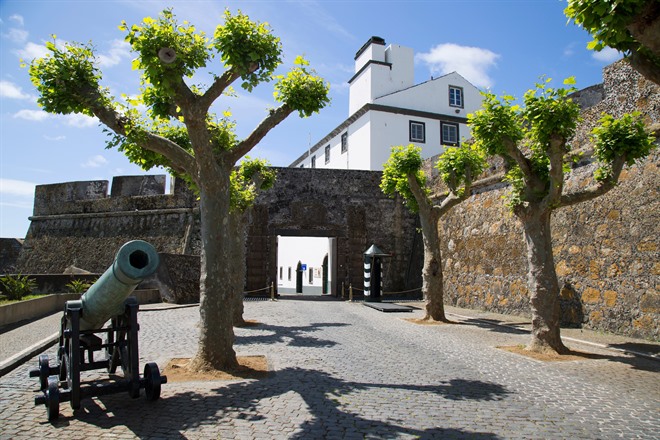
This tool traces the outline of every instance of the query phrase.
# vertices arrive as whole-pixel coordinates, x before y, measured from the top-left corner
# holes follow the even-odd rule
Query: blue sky
[[[134,25],[147,16],[156,17],[164,8],[171,7],[180,21],[187,20],[210,35],[221,20],[224,9],[241,10],[255,20],[269,23],[275,34],[281,38],[285,55],[282,70],[289,68],[297,55],[303,54],[319,74],[331,84],[331,105],[313,117],[301,119],[295,114],[274,129],[250,155],[267,159],[275,166],[286,166],[340,123],[348,116],[348,79],[352,76],[355,52],[372,36],[380,36],[390,43],[412,47],[416,54],[415,76],[418,83],[455,70],[480,88],[520,96],[544,74],[559,81],[575,75],[578,89],[600,83],[603,67],[619,58],[617,52],[605,51],[596,55],[585,48],[590,35],[565,19],[563,12],[566,2],[559,0],[477,0],[277,1],[202,1],[0,0],[0,237],[24,237],[29,225],[35,185],[80,180],[111,180],[112,176],[143,174],[142,170],[131,164],[117,151],[104,149],[106,137],[96,120],[79,115],[55,116],[42,113],[36,102],[36,92],[29,80],[27,69],[19,67],[19,59],[30,60],[44,53],[44,43],[54,33],[60,41],[92,42],[96,49],[103,76],[103,82],[116,97],[138,93],[139,72],[131,70],[132,54],[123,39],[125,34],[117,28],[122,20]],[[246,136],[274,105],[271,84],[265,84],[249,94],[237,87],[239,97],[218,102],[215,111],[230,109],[237,122],[238,137]],[[222,72],[219,59],[203,72]]]

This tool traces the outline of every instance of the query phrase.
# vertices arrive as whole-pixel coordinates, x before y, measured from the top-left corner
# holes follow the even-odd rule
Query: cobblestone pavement
[[[272,375],[261,380],[179,382],[163,385],[161,400],[130,399],[125,393],[83,400],[81,409],[74,415],[68,403],[61,405],[59,421],[47,423],[45,407],[32,404],[38,380],[28,378],[28,369],[37,365],[36,358],[0,379],[0,437],[4,439],[62,438],[73,439],[109,438],[272,439],[454,439],[563,439],[660,438],[660,362],[569,343],[571,347],[596,354],[593,359],[563,362],[541,362],[496,348],[502,345],[525,344],[530,336],[513,330],[470,321],[459,325],[421,326],[402,319],[421,316],[421,309],[412,313],[382,313],[357,303],[283,300],[246,302],[246,318],[260,321],[260,326],[236,329],[236,350],[239,355],[267,355]],[[140,346],[142,362],[156,361],[161,368],[173,357],[190,357],[196,352],[198,307],[140,312]]]

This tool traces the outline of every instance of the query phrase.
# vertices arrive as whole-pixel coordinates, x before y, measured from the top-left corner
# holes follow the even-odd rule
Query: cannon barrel
[[[81,296],[82,310],[80,325],[80,329],[85,330],[101,328],[107,320],[124,312],[124,301],[134,290],[141,281],[155,272],[159,264],[159,255],[151,244],[141,240],[135,240],[126,243],[119,249],[112,264],[90,288]]]

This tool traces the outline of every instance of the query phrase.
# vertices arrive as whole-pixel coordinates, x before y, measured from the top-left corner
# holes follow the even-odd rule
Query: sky
[[[155,17],[170,6],[180,22],[187,20],[209,36],[222,21],[225,7],[234,13],[239,9],[253,20],[267,23],[282,42],[284,57],[279,73],[287,72],[297,55],[304,55],[318,74],[330,84],[331,104],[313,116],[302,119],[295,113],[272,130],[249,155],[269,160],[273,166],[287,166],[348,117],[348,81],[354,73],[354,54],[372,35],[384,38],[387,44],[401,44],[415,51],[415,79],[417,84],[439,75],[456,71],[480,89],[520,97],[544,75],[560,83],[564,78],[575,76],[578,89],[602,82],[602,68],[621,57],[611,49],[596,54],[586,49],[590,35],[564,17],[565,0],[359,0],[182,1],[36,0],[0,0],[0,237],[25,237],[32,213],[35,185],[73,181],[110,180],[116,175],[164,174],[163,170],[144,171],[129,162],[121,153],[105,147],[107,138],[97,120],[81,115],[53,115],[43,112],[37,104],[37,92],[29,80],[28,69],[20,67],[20,60],[27,62],[45,55],[45,41],[72,42],[93,43],[103,78],[101,82],[116,97],[139,94],[140,72],[131,70],[133,55],[118,26],[124,19],[129,25],[140,23],[145,16]],[[237,86],[238,97],[224,97],[212,108],[218,115],[228,109],[236,120],[239,139],[246,137],[274,106],[272,83],[264,83],[249,94]],[[224,66],[216,59],[191,80],[193,84],[208,83],[208,72],[221,73]]]

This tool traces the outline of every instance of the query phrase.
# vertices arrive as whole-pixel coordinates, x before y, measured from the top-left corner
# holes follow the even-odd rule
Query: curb
[[[10,372],[30,359],[50,347],[56,344],[59,338],[59,332],[58,332],[36,343],[15,355],[1,362],[0,363],[0,377],[1,377]]]
[[[642,357],[659,362],[660,362],[660,358],[658,356],[647,353],[627,349],[623,349],[589,341],[579,339],[570,337],[562,336],[561,338],[564,340],[596,347],[603,349]],[[474,321],[478,321],[485,324],[512,329],[525,333],[532,333],[529,330],[512,325],[496,323],[486,320],[454,313],[446,312],[447,315],[452,315],[459,318],[472,320]]]

